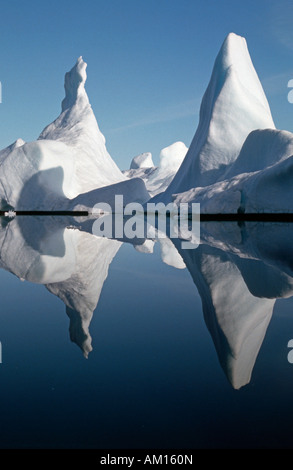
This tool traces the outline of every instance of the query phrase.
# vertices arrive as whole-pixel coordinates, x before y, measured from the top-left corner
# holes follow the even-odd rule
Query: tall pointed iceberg
[[[99,128],[85,89],[87,65],[80,56],[76,64],[65,76],[65,97],[62,103],[62,110],[58,118],[43,130],[38,140],[26,143],[20,139],[10,146],[0,152],[0,208],[5,210],[11,208],[18,210],[74,210],[75,198],[81,195],[83,203],[87,209],[89,202],[87,198],[89,194],[91,207],[100,201],[108,202],[107,197],[117,189],[119,193],[128,196],[127,202],[135,200],[144,201],[150,198],[142,180],[136,178],[131,181],[122,173],[109,154],[106,148],[105,139]],[[94,192],[103,188],[110,188],[106,195],[102,191]]]
[[[173,194],[180,193],[195,187],[202,187],[210,185],[224,178],[225,173],[237,158],[244,142],[250,132],[257,129],[275,128],[268,102],[250,57],[245,38],[231,32],[226,38],[215,61],[210,81],[201,103],[199,125],[186,156],[173,180],[165,192],[157,196],[155,199],[167,201],[171,200]]]
[[[64,86],[65,90],[65,97],[62,103],[62,111],[58,118],[52,123],[47,126],[42,132],[39,139],[53,140],[65,143],[71,148],[74,154],[76,169],[75,174],[77,194],[86,192],[94,189],[121,181],[126,179],[109,154],[106,148],[104,135],[101,133],[87,95],[85,88],[85,84],[87,77],[86,71],[87,65],[80,56],[75,65],[70,71],[66,73]]]

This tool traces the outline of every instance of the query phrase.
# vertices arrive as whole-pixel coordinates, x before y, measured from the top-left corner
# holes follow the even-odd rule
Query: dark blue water
[[[249,240],[257,241],[253,260],[248,256],[238,264],[239,280],[234,286],[230,285],[235,276],[231,270],[238,262],[238,255],[229,253],[229,266],[227,259],[227,249],[207,245],[183,256],[186,268],[181,270],[162,261],[159,241],[155,242],[153,253],[140,253],[129,243],[123,243],[109,265],[99,298],[88,327],[91,339],[92,350],[85,359],[80,343],[70,339],[70,321],[64,301],[50,291],[41,283],[20,280],[14,273],[20,264],[30,267],[31,257],[24,257],[30,242],[21,246],[19,234],[14,240],[12,235],[17,232],[17,222],[13,220],[8,233],[7,227],[2,228],[0,281],[1,290],[0,340],[2,347],[0,370],[0,448],[120,449],[293,448],[290,430],[293,422],[293,365],[288,360],[288,342],[293,336],[293,302],[290,292],[290,252],[284,262],[283,252],[277,244],[269,252],[257,231]],[[246,357],[258,345],[255,361],[238,359],[233,366],[232,377],[242,375],[242,368],[248,368],[252,373],[247,383],[231,381],[231,365],[222,330],[228,333],[228,339],[233,342],[235,337],[248,338]],[[278,284],[278,296],[270,316],[266,307],[253,313],[254,298],[266,305],[270,290],[274,300],[274,287]],[[257,318],[268,318],[264,333],[258,341],[249,339],[260,323]],[[83,287],[76,281],[70,287],[70,303],[80,298]],[[226,318],[224,308],[234,294],[235,311]],[[250,284],[248,278],[258,285],[255,294],[263,293],[259,298],[244,287]],[[99,262],[103,270],[101,253],[91,252],[91,263]],[[254,278],[258,269],[264,274],[261,280]],[[238,240],[244,250],[247,242]],[[76,265],[70,279],[75,277]],[[47,241],[42,249],[46,251]]]

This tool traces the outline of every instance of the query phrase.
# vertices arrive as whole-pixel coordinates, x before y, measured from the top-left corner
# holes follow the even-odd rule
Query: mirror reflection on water
[[[291,448],[290,428],[293,417],[291,401],[293,390],[293,326],[293,224],[249,222],[201,222],[201,244],[195,249],[183,249],[179,239],[162,238],[155,235],[148,239],[111,239],[95,237],[92,232],[93,221],[89,218],[17,216],[13,219],[1,218],[0,242],[1,292],[0,338],[1,344],[0,385],[0,448],[159,448],[163,449],[238,448]]]

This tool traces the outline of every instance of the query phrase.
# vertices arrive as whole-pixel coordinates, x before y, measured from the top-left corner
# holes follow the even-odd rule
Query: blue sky
[[[48,0],[12,0],[0,3],[1,26],[0,31],[0,80],[2,84],[2,102],[0,106],[0,149],[5,147],[20,137],[27,141],[35,140],[45,126],[59,115],[64,94],[64,73],[71,69],[81,54],[88,65],[86,89],[100,128],[105,136],[108,151],[121,169],[128,168],[132,157],[142,152],[152,152],[155,163],[162,148],[180,139],[189,147],[197,126],[200,102],[209,80],[215,58],[227,34],[232,31],[246,38],[252,59],[269,101],[276,127],[293,131],[293,105],[287,101],[289,79],[293,78],[293,2],[286,0],[111,0]]]

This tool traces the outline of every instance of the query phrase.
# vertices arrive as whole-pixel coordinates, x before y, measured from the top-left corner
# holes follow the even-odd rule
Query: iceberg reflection
[[[71,340],[79,346],[86,358],[92,349],[89,329],[93,314],[97,306],[112,261],[123,243],[131,243],[138,252],[153,253],[154,244],[159,243],[163,262],[178,269],[188,269],[200,295],[205,322],[213,341],[221,366],[233,388],[238,389],[249,383],[253,369],[271,319],[276,299],[293,296],[293,250],[291,246],[293,228],[292,224],[262,223],[208,222],[201,224],[201,242],[199,248],[182,250],[181,239],[170,239],[154,227],[151,238],[133,239],[109,239],[92,235],[92,228],[95,218],[53,217],[36,217],[18,216],[11,220],[1,218],[0,241],[0,267],[27,281],[42,284],[52,293],[64,302],[70,322],[69,331]]]
[[[289,224],[231,223],[209,223],[201,223],[201,244],[197,250],[182,250],[177,242],[178,249],[197,287],[202,300],[202,304],[205,321],[213,340],[222,367],[233,388],[238,389],[249,383],[254,365],[272,315],[276,299],[293,296],[293,252],[291,245],[293,226]]]

